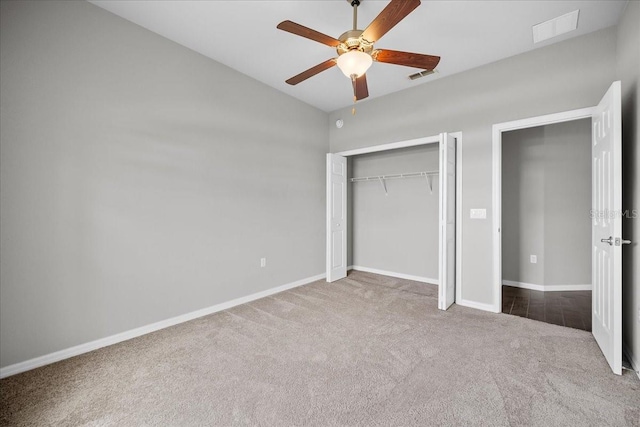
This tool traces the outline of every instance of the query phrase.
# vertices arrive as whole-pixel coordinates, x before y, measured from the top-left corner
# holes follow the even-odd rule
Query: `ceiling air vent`
[[[414,80],[433,74],[437,72],[436,70],[426,70],[419,72],[411,75],[410,74],[409,79]]]
[[[533,42],[538,43],[569,32],[577,29],[579,10],[575,10],[566,14],[538,24],[533,26]]]

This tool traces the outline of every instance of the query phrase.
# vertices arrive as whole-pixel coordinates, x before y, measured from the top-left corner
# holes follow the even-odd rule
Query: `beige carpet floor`
[[[455,305],[446,312],[437,310],[437,289],[430,285],[354,271],[349,277],[331,285],[321,281],[0,381],[0,424],[5,425],[115,425],[119,426],[342,425],[388,426],[431,425],[640,426],[640,380],[630,371],[621,376],[613,375],[590,333],[503,314],[491,314]]]

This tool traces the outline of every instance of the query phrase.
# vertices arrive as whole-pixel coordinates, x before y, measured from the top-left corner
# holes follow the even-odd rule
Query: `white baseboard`
[[[439,280],[437,279],[429,278],[421,276],[418,276],[401,273],[393,272],[382,270],[361,266],[353,265],[348,267],[349,270],[353,270],[366,272],[388,276],[398,278],[420,282],[431,284],[439,285]]]
[[[561,285],[541,285],[515,281],[503,280],[503,285],[538,291],[546,292],[559,291],[588,291],[592,290],[592,284],[583,284]]]
[[[0,378],[3,378],[66,359],[134,338],[172,326],[256,300],[322,279],[327,275],[320,274],[280,286],[205,308],[120,333],[35,358],[0,368]]]
[[[638,363],[638,361],[634,359],[634,355],[631,352],[627,345],[623,343],[623,352],[629,361],[631,365],[631,367],[635,372],[639,379],[640,379],[640,363]]]
[[[463,299],[456,299],[455,304],[467,307],[481,310],[494,313],[499,313],[502,311],[497,309],[494,305],[490,304],[481,303]]]
[[[439,280],[418,276],[409,275],[401,273],[392,272],[354,265],[348,267],[348,270],[352,270],[368,272],[378,274],[410,280],[438,285]],[[495,313],[499,313],[502,311],[497,309],[492,305],[461,299],[456,299],[455,303],[459,305],[467,307]]]

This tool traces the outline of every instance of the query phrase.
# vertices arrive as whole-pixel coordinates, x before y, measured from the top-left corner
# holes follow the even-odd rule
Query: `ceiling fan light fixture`
[[[421,0],[391,0],[370,24],[363,30],[358,30],[357,19],[357,10],[361,0],[347,0],[353,10],[353,27],[337,38],[332,37],[291,21],[287,20],[277,25],[278,29],[315,41],[335,49],[338,55],[310,68],[287,80],[286,84],[295,85],[337,65],[345,76],[351,80],[355,102],[364,99],[369,96],[366,72],[374,61],[404,66],[426,70],[433,70],[438,64],[441,57],[437,56],[383,49],[374,49],[374,44],[421,4]]]
[[[372,64],[373,60],[370,54],[354,49],[339,56],[337,60],[337,65],[346,77],[351,78],[353,74],[357,77],[361,77],[368,69]]]

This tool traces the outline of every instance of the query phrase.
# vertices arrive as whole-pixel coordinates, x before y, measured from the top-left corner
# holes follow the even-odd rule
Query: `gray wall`
[[[539,127],[503,133],[502,156],[502,268],[503,279],[534,284],[544,285],[544,213],[545,209],[544,150],[544,135],[543,128]],[[538,264],[530,264],[529,255],[538,255]]]
[[[640,123],[640,24],[640,2],[630,1],[627,6],[617,32],[617,76],[622,82],[623,150],[623,210],[627,210],[631,215],[623,217],[623,237],[632,241],[632,245],[623,246],[623,328],[625,345],[636,363],[636,369],[640,369],[640,206],[640,138],[640,131],[638,127]]]
[[[444,131],[462,131],[462,159],[464,171],[463,179],[462,298],[476,302],[489,304],[493,303],[492,262],[492,164],[491,133],[493,124],[517,119],[596,105],[616,77],[616,28],[610,28],[542,48],[426,84],[417,84],[413,88],[358,104],[358,115],[352,116],[349,108],[338,110],[329,115],[331,124],[340,117],[345,121],[342,129],[330,129],[330,140],[332,152],[434,135]],[[487,208],[487,220],[469,220],[469,208]]]
[[[359,104],[357,117],[345,109],[327,115],[85,2],[3,2],[0,11],[0,110],[0,367],[322,272],[324,268],[324,156],[329,138],[332,152],[459,130],[463,131],[463,298],[487,304],[493,300],[491,277],[491,127],[493,123],[595,105],[615,78],[623,81],[625,209],[638,209],[638,71],[640,64],[639,3],[631,1],[620,26],[559,43],[427,84],[417,81],[415,88]],[[640,306],[640,230],[635,219],[624,219],[624,234],[637,243],[624,249],[625,343],[640,359],[640,326],[636,314]],[[468,220],[468,210],[479,206],[489,209],[487,221]],[[328,126],[339,117],[346,121],[343,129]],[[261,256],[269,258],[266,270],[257,266]]]
[[[544,241],[545,273],[544,284],[549,286],[558,285],[591,284],[591,244],[592,236],[590,212],[591,208],[591,119],[582,120],[545,126],[545,166]]]
[[[1,367],[318,274],[324,272],[325,153],[328,149],[328,115],[86,2],[1,2],[0,44],[1,105],[0,128],[1,170],[0,362]],[[267,268],[259,268],[259,258],[267,257]]]
[[[431,194],[426,178],[393,179],[386,181],[388,193],[386,197],[380,182],[357,182],[351,184],[352,212],[351,234],[354,265],[438,280],[438,230],[439,200],[438,177],[433,177],[433,194]],[[350,177],[358,177],[426,171],[437,171],[439,167],[439,152],[437,143],[428,145],[355,156],[351,161]]]
[[[575,121],[503,133],[502,159],[503,169],[502,203],[503,207],[503,279],[546,286],[591,284],[591,223],[589,215],[591,204],[591,119]],[[537,255],[537,264],[530,263],[531,254]]]

